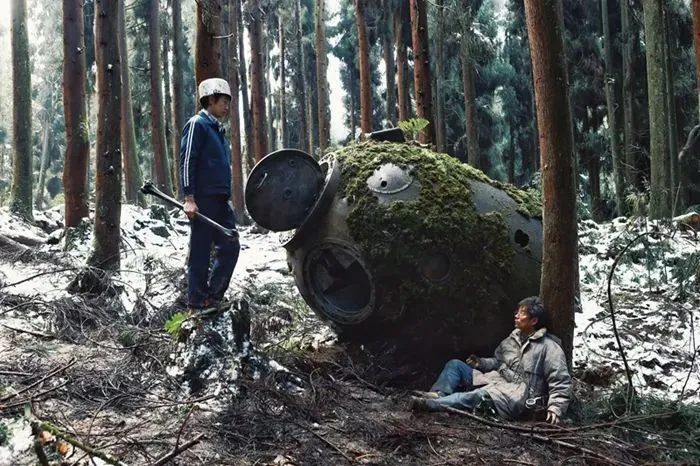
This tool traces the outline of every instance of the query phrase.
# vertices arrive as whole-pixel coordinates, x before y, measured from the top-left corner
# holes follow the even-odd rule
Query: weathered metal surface
[[[307,217],[315,204],[321,191],[324,179],[321,169],[316,161],[310,156],[302,151],[291,149],[284,149],[269,154],[257,163],[251,172],[246,186],[245,195],[246,204],[250,214],[259,225],[274,231],[288,231],[299,227]]]

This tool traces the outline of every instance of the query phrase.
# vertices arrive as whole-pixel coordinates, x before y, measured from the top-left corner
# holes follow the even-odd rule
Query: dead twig
[[[68,369],[74,365],[77,361],[77,359],[73,358],[66,365],[53,370],[36,382],[14,393],[7,395],[0,399],[0,403],[3,403],[39,385],[50,378]]]
[[[26,329],[22,329],[14,327],[4,324],[0,324],[3,327],[7,329],[15,332],[28,334],[40,338],[50,340],[57,338],[53,335]]]
[[[622,258],[628,249],[638,241],[652,235],[659,235],[671,238],[670,236],[659,232],[645,232],[638,235],[630,241],[616,257],[608,274],[607,281],[607,297],[614,335],[617,343],[619,352],[622,358],[628,383],[627,392],[627,405],[626,409],[628,413],[631,407],[631,399],[634,389],[632,378],[632,372],[628,362],[624,348],[622,344],[617,324],[612,297],[612,278],[616,268]]]
[[[47,394],[55,391],[66,386],[71,381],[66,381],[56,386],[33,395],[29,398],[9,404],[1,406],[0,410],[4,410],[12,408],[18,406],[20,406],[28,402],[33,402],[37,400],[41,397]]]
[[[160,458],[153,463],[152,466],[161,466],[166,464],[174,458],[183,452],[200,442],[205,436],[204,434],[198,434],[196,437],[180,446],[175,448],[170,452]]]
[[[545,443],[552,443],[562,447],[570,449],[593,457],[600,461],[602,461],[615,466],[627,466],[629,463],[622,462],[606,456],[591,449],[546,436],[537,434],[523,434],[519,434],[524,437],[533,439]]]
[[[30,373],[13,371],[1,371],[0,369],[0,375],[5,376],[13,376],[26,377],[34,375],[35,374]]]
[[[350,463],[353,463],[354,461],[350,456],[333,443],[321,435],[315,432],[311,429],[301,424],[297,423],[298,426],[310,433],[340,454]]]

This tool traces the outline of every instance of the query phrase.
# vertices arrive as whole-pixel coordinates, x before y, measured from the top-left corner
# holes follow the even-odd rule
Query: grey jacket
[[[535,332],[521,345],[520,330],[516,329],[497,347],[493,358],[480,358],[478,368],[473,371],[473,385],[486,385],[482,388],[489,394],[499,415],[507,419],[516,419],[524,412],[526,400],[542,397],[538,404],[559,416],[564,414],[569,406],[572,390],[571,376],[568,371],[565,356],[557,338],[547,333],[547,328],[542,328]]]

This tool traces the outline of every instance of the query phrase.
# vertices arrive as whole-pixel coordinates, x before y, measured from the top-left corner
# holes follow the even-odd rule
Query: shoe
[[[414,396],[427,399],[437,399],[441,397],[440,393],[436,391],[423,391],[415,390],[412,392]]]
[[[431,399],[413,396],[409,400],[409,408],[413,411],[425,411],[429,412],[436,411],[441,411],[442,407],[435,399]]]

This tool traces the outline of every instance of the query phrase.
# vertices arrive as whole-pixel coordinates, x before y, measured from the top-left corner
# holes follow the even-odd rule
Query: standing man
[[[198,90],[202,110],[188,121],[183,130],[180,157],[180,184],[185,197],[184,211],[190,220],[191,227],[190,250],[188,265],[188,308],[201,309],[218,305],[227,290],[238,258],[240,247],[238,240],[231,240],[209,225],[194,218],[197,211],[227,228],[235,229],[235,217],[230,203],[231,182],[230,150],[221,121],[228,115],[231,93],[229,85],[223,78],[204,79],[199,85]],[[214,260],[210,271],[211,246],[214,245]]]

